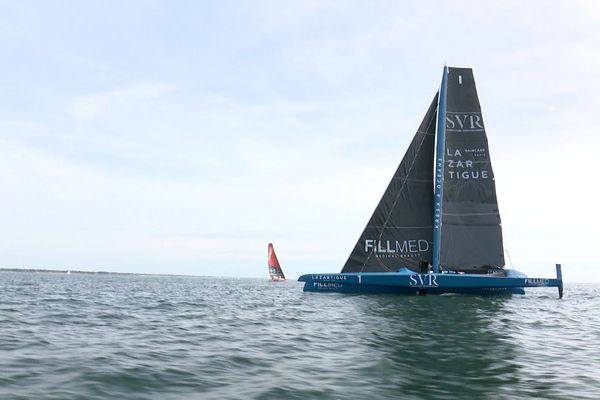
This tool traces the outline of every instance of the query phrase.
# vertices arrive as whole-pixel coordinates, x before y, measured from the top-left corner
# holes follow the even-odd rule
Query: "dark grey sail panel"
[[[496,192],[486,133],[472,70],[468,68],[449,68],[447,83],[444,168],[443,199],[440,251],[440,265],[447,268],[468,271],[481,270],[490,267],[501,267],[505,265],[502,238],[501,222],[497,201]]]
[[[435,129],[438,95],[436,94],[420,126],[384,194],[344,266],[341,272],[381,272],[396,271],[403,266],[418,271],[421,261],[432,262],[432,251],[433,161],[435,139]]]

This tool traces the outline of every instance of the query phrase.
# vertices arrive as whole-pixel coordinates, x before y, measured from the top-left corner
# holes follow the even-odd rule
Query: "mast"
[[[435,176],[433,222],[433,273],[439,273],[441,231],[442,217],[443,186],[444,174],[445,125],[446,113],[446,102],[447,98],[446,94],[447,86],[448,67],[444,66],[443,74],[438,105],[437,120],[437,134],[436,153]]]

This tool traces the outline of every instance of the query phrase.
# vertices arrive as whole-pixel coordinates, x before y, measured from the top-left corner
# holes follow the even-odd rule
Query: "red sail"
[[[273,245],[269,242],[268,249],[268,263],[269,273],[272,280],[286,280],[274,250]]]

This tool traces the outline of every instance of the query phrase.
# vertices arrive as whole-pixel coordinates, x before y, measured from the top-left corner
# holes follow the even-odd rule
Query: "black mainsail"
[[[486,133],[473,75],[472,68],[453,68],[447,67],[445,98],[440,98],[440,103],[445,102],[444,133],[438,128],[438,141],[443,139],[443,184],[441,210],[441,233],[439,239],[439,266],[448,269],[474,272],[492,267],[504,267],[504,260],[501,223]]]
[[[396,271],[403,266],[418,271],[422,262],[432,263],[433,162],[438,95],[436,94],[406,153],[379,203],[344,266],[341,272],[383,272]]]

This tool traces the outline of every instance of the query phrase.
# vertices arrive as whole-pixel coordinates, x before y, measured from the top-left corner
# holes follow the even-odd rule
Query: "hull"
[[[299,281],[305,282],[304,291],[311,292],[371,293],[390,293],[414,295],[455,293],[460,294],[477,294],[481,295],[498,294],[525,294],[525,287],[558,287],[559,297],[562,297],[562,284],[561,267],[557,264],[557,278],[528,278],[525,274],[512,270],[506,270],[506,276],[496,276],[472,274],[437,273],[417,273],[406,268],[392,273],[381,273],[377,272],[359,273],[306,274],[300,277]]]

